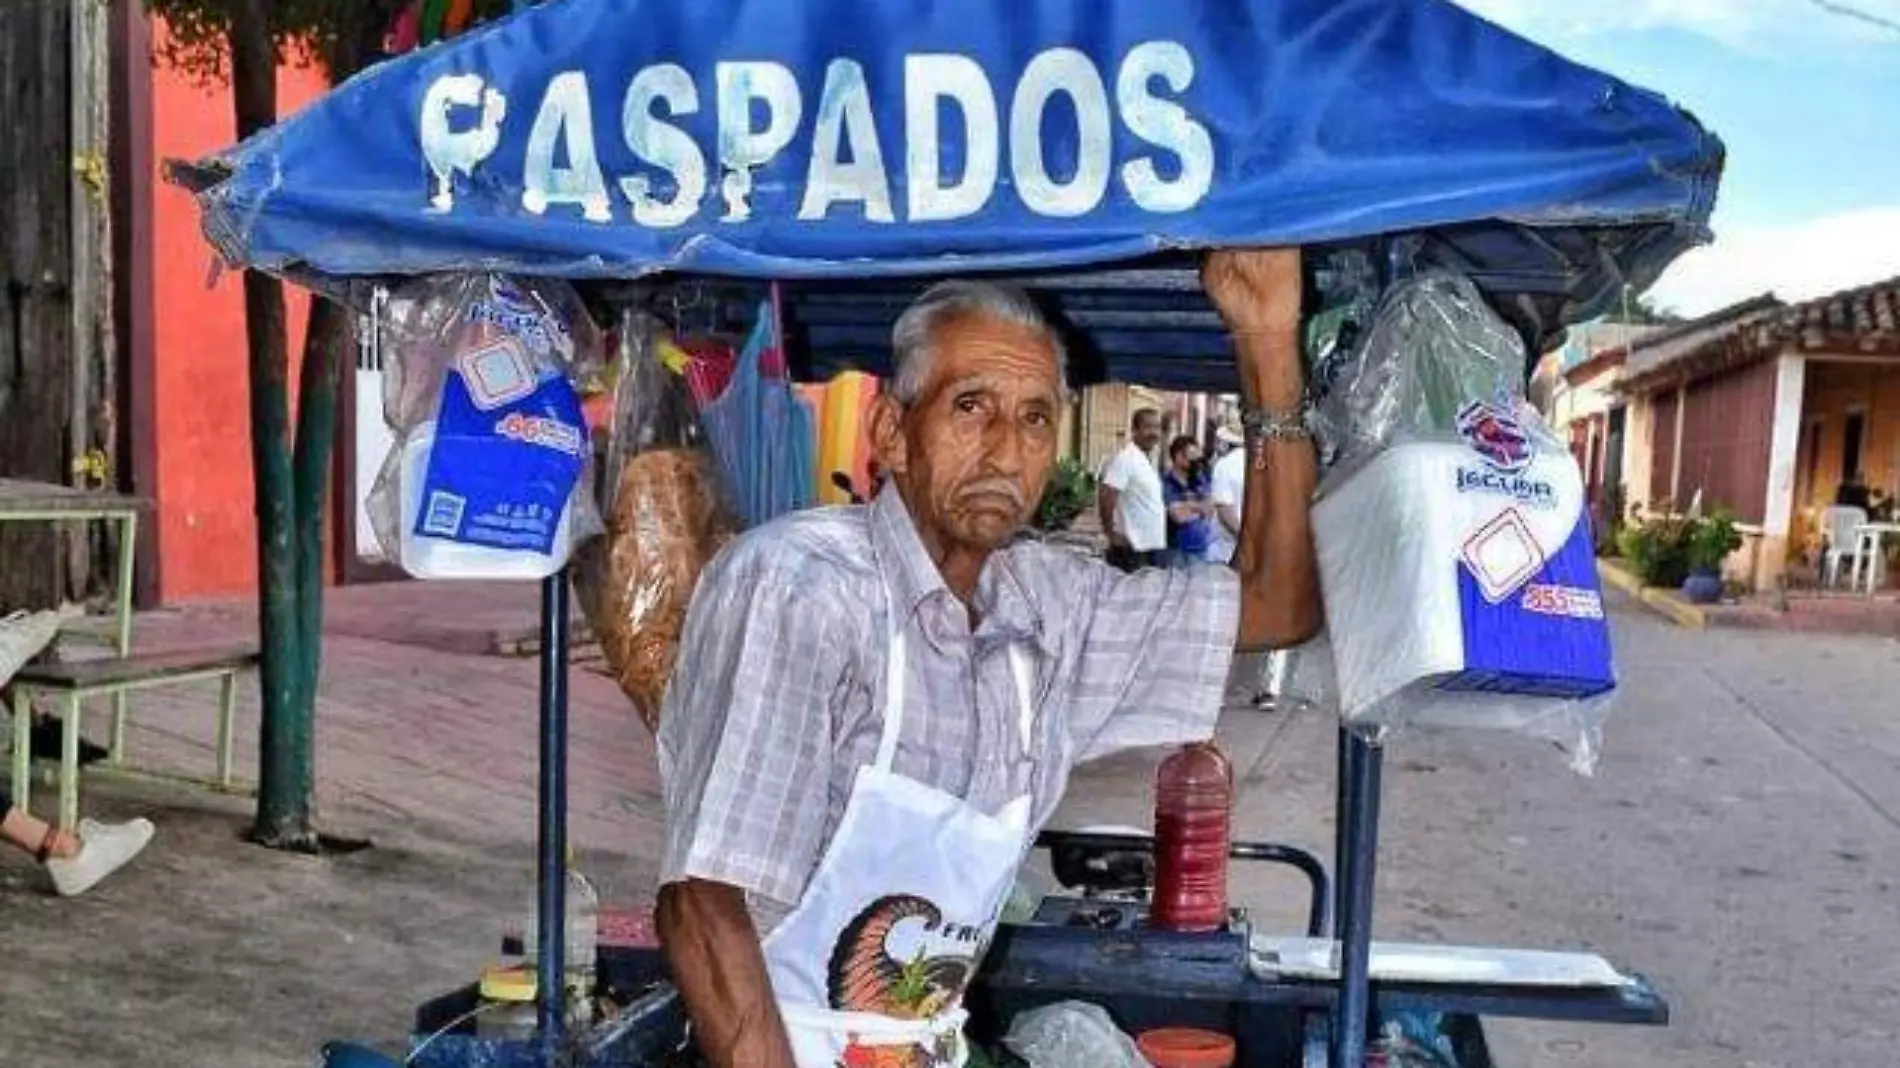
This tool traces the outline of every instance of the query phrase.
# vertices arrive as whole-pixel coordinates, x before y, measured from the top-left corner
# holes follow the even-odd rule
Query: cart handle
[[[1311,853],[1297,847],[1276,843],[1241,841],[1230,844],[1229,857],[1234,859],[1279,864],[1297,869],[1307,878],[1311,891],[1307,931],[1308,937],[1325,937],[1330,933],[1332,895],[1329,875],[1323,863]],[[1153,836],[1097,832],[1045,831],[1038,833],[1035,846],[1042,849],[1071,848],[1085,850],[1134,852],[1152,854],[1155,849]]]

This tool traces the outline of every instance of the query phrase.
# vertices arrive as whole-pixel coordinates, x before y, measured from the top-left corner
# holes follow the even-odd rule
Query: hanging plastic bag
[[[812,411],[787,380],[769,372],[768,363],[783,368],[780,333],[772,301],[761,302],[755,326],[738,357],[730,379],[719,396],[703,406],[701,414],[734,495],[739,512],[747,527],[759,526],[783,514],[813,505],[816,425]]]
[[[654,318],[637,313],[626,318],[621,331],[612,424],[600,486],[600,506],[606,517],[606,536],[582,554],[576,577],[582,600],[611,672],[648,727],[657,732],[662,703],[673,669],[688,607],[701,571],[738,531],[719,464],[699,418],[684,374],[687,358]]]
[[[1374,738],[1407,726],[1507,730],[1552,740],[1566,749],[1578,771],[1591,770],[1615,679],[1581,477],[1571,453],[1521,395],[1526,355],[1519,336],[1490,310],[1468,279],[1437,271],[1401,283],[1386,295],[1361,342],[1337,370],[1315,420],[1334,456],[1312,514],[1341,713],[1348,725]]]
[[[1370,256],[1364,249],[1343,248],[1314,254],[1317,262],[1312,271],[1312,284],[1317,308],[1307,319],[1303,328],[1303,350],[1310,392],[1315,396],[1327,396],[1351,356],[1377,308],[1380,291],[1377,273]]]
[[[560,570],[578,545],[599,532],[601,526],[583,475],[590,460],[589,437],[582,411],[581,388],[598,373],[600,336],[576,294],[563,283],[469,274],[426,277],[393,291],[385,307],[384,415],[396,438],[367,501],[372,524],[388,559],[418,578],[538,579]]]

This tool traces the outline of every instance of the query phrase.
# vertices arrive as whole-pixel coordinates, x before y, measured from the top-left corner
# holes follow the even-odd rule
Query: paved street
[[[1377,925],[1379,937],[1592,950],[1652,978],[1672,1001],[1675,1022],[1664,1031],[1498,1023],[1490,1028],[1499,1065],[1569,1068],[1649,1065],[1782,1068],[1889,1065],[1900,988],[1900,642],[1722,631],[1695,634],[1626,610],[1618,619],[1618,652],[1627,690],[1608,728],[1603,763],[1591,780],[1568,773],[1558,755],[1535,743],[1485,736],[1399,738],[1389,752]],[[1242,803],[1241,832],[1330,852],[1333,725],[1317,716],[1267,724],[1229,717],[1237,753],[1257,752]],[[1079,782],[1069,814],[1139,822],[1146,802],[1130,761]],[[1297,885],[1277,878],[1248,886],[1242,896],[1296,922],[1285,907]]]
[[[1596,950],[1652,977],[1674,1002],[1675,1024],[1661,1031],[1495,1023],[1490,1032],[1503,1066],[1870,1066],[1889,1064],[1900,974],[1900,642],[1679,629],[1624,609],[1617,623],[1627,692],[1610,725],[1600,774],[1581,779],[1542,745],[1498,737],[1401,737],[1390,751],[1379,903],[1381,936]],[[75,903],[44,898],[17,855],[0,857],[0,1000],[10,1016],[0,1035],[0,1064],[15,1068],[145,1065],[206,1067],[310,1064],[317,1039],[339,1033],[398,1039],[414,1001],[465,981],[525,899],[531,867],[535,664],[526,660],[425,650],[365,635],[407,595],[385,591],[368,606],[344,603],[332,614],[318,739],[326,819],[339,831],[374,835],[378,848],[350,858],[286,858],[238,844],[244,803],[146,788],[89,790],[87,808],[107,814],[155,812],[162,838],[130,875]],[[606,679],[575,673],[574,833],[613,898],[646,893],[660,825],[650,740]],[[1246,777],[1239,832],[1329,851],[1333,729],[1323,717],[1232,714],[1222,731]],[[150,760],[209,766],[210,695],[187,692],[140,699],[135,749]],[[1063,823],[1145,822],[1152,757],[1135,754],[1078,774]],[[142,642],[188,645],[245,631],[244,613],[195,611],[141,621]],[[1294,922],[1297,884],[1277,876],[1243,878],[1238,893],[1264,916]],[[254,704],[242,751],[254,746]]]

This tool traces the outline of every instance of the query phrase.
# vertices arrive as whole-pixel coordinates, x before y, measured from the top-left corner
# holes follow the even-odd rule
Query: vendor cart
[[[1458,271],[1540,354],[1703,240],[1724,156],[1720,142],[1670,103],[1524,41],[1443,0],[1122,0],[812,1],[555,0],[366,71],[298,115],[217,157],[173,169],[199,196],[206,234],[227,261],[280,275],[360,306],[391,278],[470,269],[571,279],[610,305],[658,307],[681,286],[704,286],[736,308],[757,307],[764,280],[779,279],[785,341],[795,370],[816,379],[844,369],[884,371],[891,320],[929,277],[976,272],[1010,276],[1040,295],[1071,342],[1074,382],[1124,381],[1185,390],[1231,390],[1233,357],[1194,270],[1197,249],[1296,244],[1316,253],[1361,252],[1386,284],[1428,267]],[[976,1042],[988,1048],[1020,1011],[1072,998],[1104,1006],[1124,1029],[1195,1023],[1233,1035],[1243,1066],[1358,1066],[1386,1023],[1432,1028],[1462,1068],[1490,1066],[1480,1020],[1503,1015],[1626,1024],[1665,1024],[1667,1005],[1646,981],[1528,987],[1464,981],[1372,982],[1370,943],[1382,749],[1341,731],[1334,883],[1317,857],[1271,843],[1235,846],[1243,861],[1293,865],[1312,882],[1308,935],[1335,941],[1336,974],[1297,978],[1262,970],[1260,943],[1243,915],[1217,934],[1175,935],[1142,924],[1144,838],[1050,834],[1042,842],[1074,879],[1029,921],[1001,929],[970,997]],[[532,1035],[485,1034],[474,986],[424,1004],[403,1064],[438,1067],[691,1064],[690,1032],[656,951],[605,948],[597,968],[615,1009],[598,1022],[570,1028],[558,983],[545,982]],[[538,974],[563,975],[568,584],[559,574],[543,582]],[[399,1063],[363,1047],[336,1043],[324,1055],[335,1068]]]

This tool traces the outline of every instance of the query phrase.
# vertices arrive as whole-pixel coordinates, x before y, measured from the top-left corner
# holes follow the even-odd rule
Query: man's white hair
[[[898,402],[909,406],[921,396],[934,364],[934,339],[937,329],[945,322],[970,315],[983,315],[1043,332],[1048,338],[1054,353],[1060,396],[1067,397],[1066,353],[1062,340],[1024,291],[1016,287],[975,280],[950,280],[933,285],[904,311],[893,328],[893,358],[892,393]]]

